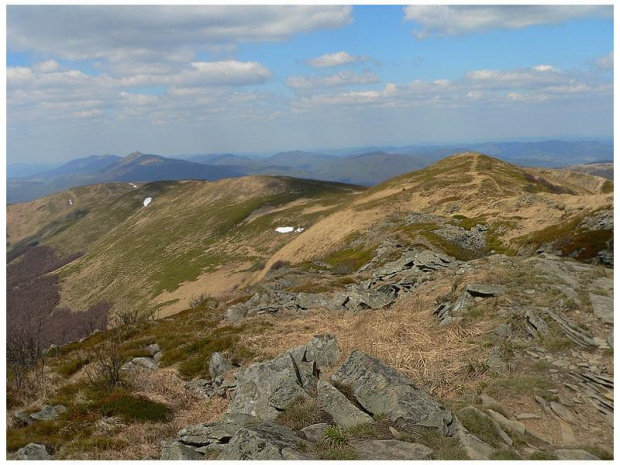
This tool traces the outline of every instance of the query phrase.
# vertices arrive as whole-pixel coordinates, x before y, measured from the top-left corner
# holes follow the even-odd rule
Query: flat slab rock
[[[560,449],[552,452],[557,456],[559,460],[600,460],[599,457],[595,456],[587,451],[578,449]]]
[[[31,414],[30,417],[32,420],[41,421],[53,421],[59,419],[60,415],[67,411],[66,407],[62,405],[51,406],[49,405],[44,405],[42,409],[39,411]]]
[[[333,383],[345,386],[352,390],[354,397],[365,410],[375,415],[383,415],[403,428],[421,426],[437,429],[444,434],[448,433],[448,428],[453,419],[452,413],[442,405],[435,401],[405,376],[376,359],[371,357],[360,351],[354,351],[334,374],[331,378]]]
[[[277,424],[267,422],[262,424],[243,428],[238,431],[228,444],[225,444],[217,460],[308,460],[317,459],[316,455],[312,453],[313,447],[312,443],[295,434],[293,430]]]
[[[351,443],[352,448],[357,451],[361,460],[423,460],[429,457],[433,452],[433,450],[421,444],[411,443],[395,440],[364,440],[362,441],[355,441]]]
[[[198,452],[192,447],[188,446],[177,441],[162,441],[161,445],[162,449],[160,457],[160,460],[203,460],[203,455]]]
[[[469,284],[466,289],[469,294],[475,297],[491,297],[499,295],[506,291],[503,286],[496,286],[480,284]]]
[[[356,407],[339,391],[332,385],[319,379],[317,386],[317,399],[320,406],[323,410],[331,415],[336,424],[344,428],[350,428],[362,424],[375,422],[370,416]]]

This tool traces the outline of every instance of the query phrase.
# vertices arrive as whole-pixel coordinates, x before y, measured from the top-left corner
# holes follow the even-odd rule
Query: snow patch
[[[281,233],[289,233],[294,231],[298,233],[303,232],[304,230],[304,228],[298,227],[297,228],[288,226],[286,227],[279,227],[275,229],[276,232]]]
[[[143,202],[144,207],[148,206],[151,203],[152,199],[151,197],[147,197]]]
[[[69,199],[69,205],[73,205],[73,203],[72,199]]]
[[[135,190],[138,186],[133,183],[129,183],[130,187],[131,185]]]

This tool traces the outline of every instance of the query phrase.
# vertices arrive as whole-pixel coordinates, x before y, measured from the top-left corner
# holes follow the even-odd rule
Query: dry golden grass
[[[266,330],[263,334],[251,337],[246,342],[250,348],[266,357],[274,357],[289,348],[305,344],[316,334],[330,333],[336,335],[342,354],[338,366],[355,348],[383,361],[395,369],[401,371],[421,386],[425,387],[431,394],[443,399],[454,398],[481,380],[480,376],[473,379],[467,368],[470,361],[480,361],[486,359],[486,350],[473,341],[490,330],[493,324],[483,322],[472,325],[458,326],[454,325],[440,326],[432,313],[436,296],[447,291],[439,287],[431,294],[411,296],[401,299],[392,309],[365,311],[356,314],[323,310],[310,311],[302,316],[277,317],[268,319],[274,326]]]

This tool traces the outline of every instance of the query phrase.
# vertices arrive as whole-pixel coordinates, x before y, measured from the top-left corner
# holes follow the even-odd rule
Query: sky
[[[609,6],[214,6],[49,6],[7,6],[7,162],[58,162],[95,154],[125,155],[135,151],[165,155],[201,153],[257,152],[378,145],[397,145],[548,138],[613,137],[613,7]]]

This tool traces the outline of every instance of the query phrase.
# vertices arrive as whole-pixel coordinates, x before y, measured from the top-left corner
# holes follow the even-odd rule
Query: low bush
[[[127,421],[147,422],[146,421],[160,422],[169,421],[171,414],[171,410],[164,404],[150,400],[142,396],[134,396],[128,393],[118,393],[112,395],[100,405],[99,410],[104,417],[117,416]]]

